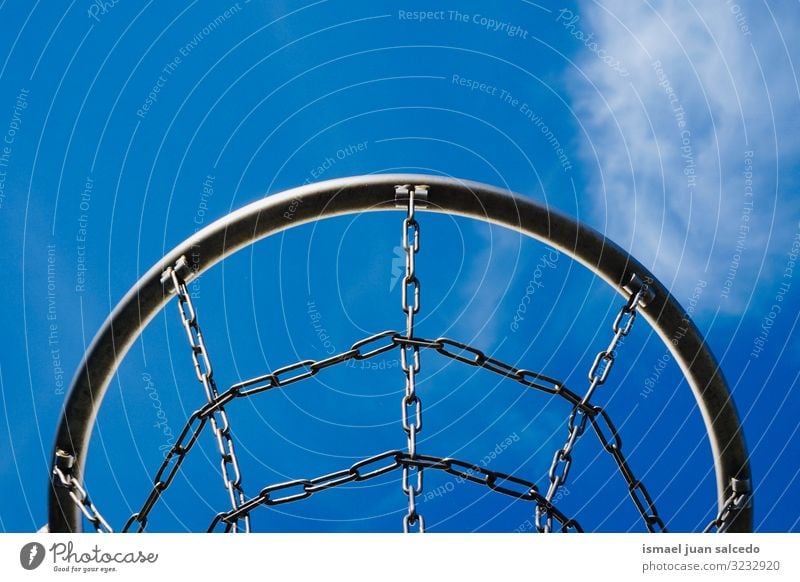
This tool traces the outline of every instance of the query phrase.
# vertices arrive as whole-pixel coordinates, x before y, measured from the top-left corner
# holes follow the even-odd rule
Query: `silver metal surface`
[[[192,256],[194,269],[185,282],[237,251],[262,238],[305,223],[339,215],[396,208],[396,184],[428,184],[426,211],[456,214],[508,227],[551,245],[592,270],[627,299],[631,293],[624,288],[635,277],[650,281],[651,300],[638,311],[653,326],[685,375],[699,405],[707,429],[715,465],[719,516],[735,516],[723,525],[726,531],[749,531],[752,526],[752,502],[733,490],[733,483],[748,482],[751,477],[745,443],[737,415],[721,370],[685,311],[670,294],[641,264],[604,236],[566,216],[539,203],[484,184],[431,176],[405,175],[378,175],[347,178],[312,184],[260,199],[218,220],[184,241],[153,266],[123,297],[95,337],[79,367],[66,400],[55,439],[54,452],[60,450],[75,458],[71,478],[81,480],[94,419],[117,366],[145,327],[171,297],[172,285],[161,280],[162,273],[184,256]],[[80,510],[73,501],[68,490],[51,479],[49,485],[49,532],[80,531]],[[183,436],[193,443],[207,416],[194,414]],[[167,480],[171,480],[185,453],[176,453],[177,464],[162,467],[160,474],[169,470]],[[735,507],[736,500],[746,500],[740,507]],[[392,349],[393,343],[375,349]]]

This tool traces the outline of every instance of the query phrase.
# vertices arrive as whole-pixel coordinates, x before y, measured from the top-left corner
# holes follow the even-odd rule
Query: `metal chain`
[[[416,337],[409,338],[397,331],[387,330],[356,342],[348,350],[318,361],[307,359],[280,368],[270,373],[261,375],[238,383],[222,393],[202,410],[209,411],[236,398],[249,397],[274,388],[282,388],[313,376],[324,369],[353,360],[367,360],[397,347],[401,347],[401,360],[403,349],[410,350],[415,347],[433,349],[452,359],[483,368],[515,381],[525,386],[549,394],[559,396],[574,405],[581,403],[581,397],[558,381],[537,372],[525,369],[521,369],[487,356],[478,349],[463,343],[444,337],[433,340]],[[592,414],[592,408],[587,406],[587,413]],[[458,351],[451,351],[447,346],[455,347]],[[464,353],[471,354],[471,358],[464,357]],[[376,347],[383,340],[389,340]]]
[[[149,514],[163,493],[171,484],[186,456],[192,449],[204,427],[210,413],[204,414],[202,409],[192,413],[175,442],[166,455],[153,480],[153,486],[141,509],[129,518],[122,531],[127,533],[134,523],[138,523],[137,532],[143,532],[147,525]]]
[[[629,334],[634,323],[640,302],[645,298],[648,290],[644,284],[630,296],[628,301],[619,312],[612,325],[614,335],[607,348],[598,353],[588,373],[589,387],[579,404],[574,406],[567,423],[568,436],[564,445],[556,451],[548,475],[550,483],[545,499],[551,504],[560,487],[566,483],[572,462],[572,451],[578,439],[584,431],[588,417],[587,410],[591,398],[597,388],[605,383],[615,360],[615,351],[620,340]],[[551,512],[546,505],[538,505],[535,513],[536,527],[543,532],[552,532],[552,517]]]
[[[413,459],[407,456],[402,456],[397,460],[404,465],[414,463],[419,467],[440,469],[460,479],[484,485],[495,491],[521,500],[534,501],[538,507],[542,506],[547,507],[555,520],[559,522],[561,532],[575,531],[584,532],[576,520],[568,518],[549,501],[539,493],[537,486],[533,483],[517,477],[451,458],[443,458],[426,455],[418,455]]]
[[[749,502],[751,495],[749,480],[745,480],[731,479],[731,486],[732,492],[726,500],[722,508],[717,517],[708,524],[703,533],[712,533],[710,532],[722,533],[726,532],[740,512]]]
[[[227,529],[234,522],[261,505],[274,506],[306,499],[315,493],[353,482],[365,481],[390,472],[398,468],[415,467],[419,469],[427,468],[441,470],[462,479],[486,486],[493,490],[520,500],[533,501],[539,504],[548,504],[539,492],[535,484],[511,475],[495,471],[456,459],[417,454],[413,457],[404,451],[392,450],[358,461],[349,468],[310,479],[298,479],[265,487],[258,496],[248,501],[236,510],[217,514],[209,527],[208,532],[214,531],[220,524],[225,524]],[[583,531],[577,521],[567,517],[552,504],[550,508],[562,531]]]
[[[392,349],[399,345],[399,332],[391,329],[383,332],[370,336],[355,343],[346,351],[318,361],[312,360],[302,360],[271,372],[236,384],[221,395],[220,399],[230,399],[238,397],[248,397],[274,388],[283,387],[316,375],[320,371],[329,367],[344,363],[350,360],[367,360]],[[377,347],[369,344],[375,344],[387,338],[392,340]]]
[[[446,338],[440,338],[434,341],[418,340],[424,347],[433,347],[440,353],[456,361],[483,368],[537,390],[562,397],[588,417],[605,450],[611,454],[628,486],[631,497],[646,525],[650,531],[667,531],[665,524],[659,516],[651,497],[642,482],[636,479],[622,451],[622,441],[608,414],[602,407],[596,406],[592,407],[582,398],[558,381],[539,373],[519,368],[487,356],[480,349]],[[634,315],[627,315],[627,311],[623,308],[623,318],[618,315],[614,325],[615,338],[619,329],[623,337],[630,332]],[[610,431],[610,437],[605,436],[598,418],[604,422]],[[542,512],[547,509],[543,505]],[[448,346],[456,349],[451,351]],[[619,343],[619,338],[614,343]]]
[[[122,531],[128,532],[135,522],[140,533],[146,528],[149,514],[163,493],[171,484],[186,456],[192,449],[211,414],[235,398],[246,398],[274,388],[283,388],[312,376],[325,369],[354,360],[361,361],[373,358],[399,346],[403,348],[413,347],[435,349],[442,354],[458,361],[480,366],[532,388],[551,394],[559,395],[574,404],[580,402],[580,397],[557,381],[539,373],[514,367],[484,355],[480,350],[457,341],[446,338],[432,340],[421,338],[407,338],[394,330],[388,330],[357,341],[346,351],[318,361],[304,360],[282,367],[270,373],[249,379],[234,385],[191,415],[173,445],[168,451],[153,481],[153,486],[141,509],[130,517]],[[471,354],[471,358],[464,357],[463,353]],[[459,350],[450,351],[447,346]]]
[[[537,372],[519,368],[485,355],[481,350],[460,342],[444,337],[433,340],[416,337],[408,338],[393,330],[388,330],[355,342],[349,350],[319,361],[303,360],[280,368],[271,373],[236,384],[193,414],[168,453],[154,480],[154,485],[142,509],[129,519],[123,531],[127,531],[135,521],[139,523],[139,531],[143,530],[147,522],[147,515],[162,493],[171,483],[186,455],[194,445],[207,420],[218,408],[239,397],[248,397],[273,388],[281,388],[310,377],[322,370],[352,360],[367,360],[399,346],[402,350],[411,348],[432,349],[456,361],[483,368],[528,387],[550,394],[559,396],[582,410],[591,422],[593,428],[606,451],[611,454],[628,486],[632,498],[649,529],[653,531],[666,529],[644,485],[634,477],[629,465],[623,454],[621,438],[606,411],[598,406],[583,406],[581,397],[558,381]],[[404,487],[421,491],[421,479],[414,488],[406,477]],[[541,511],[547,512],[547,502],[544,496]]]
[[[431,458],[416,453],[416,438],[422,427],[421,401],[416,392],[416,376],[420,369],[420,348],[431,348],[456,361],[483,368],[537,390],[562,397],[573,405],[568,424],[569,436],[565,445],[556,452],[549,472],[550,484],[547,495],[541,496],[535,488],[525,498],[535,500],[537,530],[545,532],[553,530],[553,520],[559,521],[561,531],[576,529],[577,524],[561,515],[551,502],[560,487],[565,483],[571,466],[571,449],[589,421],[605,449],[611,454],[628,486],[631,497],[650,531],[667,531],[645,487],[633,474],[622,452],[622,440],[605,409],[588,404],[593,392],[606,381],[619,343],[631,330],[637,311],[647,292],[646,286],[640,287],[618,314],[613,324],[614,335],[608,347],[597,355],[589,372],[590,387],[582,398],[558,381],[537,372],[518,368],[488,356],[478,349],[448,338],[432,340],[414,337],[414,317],[419,310],[419,281],[416,275],[415,256],[419,249],[419,228],[414,216],[414,190],[398,187],[398,197],[408,194],[408,213],[403,223],[403,247],[406,252],[406,273],[401,301],[406,318],[406,334],[388,330],[354,343],[349,350],[322,360],[303,360],[258,377],[236,384],[221,394],[217,392],[210,363],[186,285],[177,273],[180,263],[167,274],[178,291],[180,314],[189,339],[198,379],[205,387],[208,403],[191,416],[156,474],[153,488],[141,510],[132,516],[125,525],[125,532],[136,522],[143,531],[150,511],[174,478],[186,455],[194,445],[207,420],[211,421],[222,457],[223,478],[232,500],[232,511],[218,515],[212,527],[224,520],[227,531],[238,531],[238,520],[243,519],[248,532],[250,508],[262,504],[272,505],[307,497],[317,491],[362,478],[353,468],[309,481],[293,481],[264,489],[259,497],[245,501],[224,405],[236,398],[248,397],[273,388],[283,387],[310,377],[322,370],[352,360],[365,360],[399,347],[407,387],[402,402],[402,422],[408,441],[408,451],[402,462],[368,474],[368,478],[400,466],[403,470],[402,489],[409,497],[409,509],[403,520],[405,532],[419,522],[419,531],[424,531],[424,520],[416,510],[416,497],[422,493],[422,475]],[[494,473],[453,459],[453,464],[483,476],[478,479],[452,465],[440,467],[457,476],[494,487]],[[706,530],[716,527],[723,530],[748,497],[730,499],[725,508]],[[268,494],[278,489],[303,486],[302,492],[276,499]],[[228,464],[235,473],[230,477]],[[513,477],[512,482],[525,483]]]
[[[659,516],[653,501],[642,482],[635,478],[622,451],[622,441],[610,418],[603,408],[597,406],[592,407],[579,396],[558,381],[536,372],[516,368],[511,365],[487,356],[481,351],[466,344],[445,338],[440,338],[428,344],[442,354],[460,362],[483,368],[543,392],[560,396],[575,406],[570,419],[574,421],[575,409],[580,410],[591,422],[594,429],[605,449],[611,454],[627,484],[632,499],[649,530],[666,532],[666,526]],[[614,323],[615,339],[618,329],[623,337],[630,331],[634,315],[630,312],[623,326],[622,317],[618,316]],[[601,418],[611,431],[611,438],[606,437],[600,424],[595,418]],[[449,351],[446,346],[450,346],[459,351]],[[546,506],[542,506],[541,511],[546,511]],[[622,312],[627,313],[624,307]]]
[[[269,373],[236,384],[220,395],[217,401],[227,402],[234,398],[251,396],[275,388],[284,387],[315,375],[323,369],[352,360],[366,360],[400,346],[401,352],[415,347],[434,349],[443,355],[460,362],[486,369],[530,388],[563,398],[573,405],[580,404],[582,398],[558,381],[535,371],[517,368],[511,365],[485,355],[481,350],[455,340],[443,337],[433,340],[416,337],[409,338],[397,331],[387,330],[356,342],[349,350],[319,361],[311,360],[302,360]],[[369,346],[385,339],[391,340],[378,347]],[[370,347],[369,351],[364,354],[364,347]],[[288,373],[298,371],[295,375]]]
[[[540,373],[525,369],[521,369],[485,355],[481,350],[454,340],[442,337],[432,342],[427,342],[424,347],[433,347],[441,354],[457,361],[482,368],[513,380],[527,387],[563,398],[574,405],[580,405],[582,401],[581,397],[558,381]],[[456,349],[451,351],[448,346]]]
[[[167,453],[153,481],[153,486],[141,509],[129,518],[123,530],[127,532],[137,522],[137,532],[143,532],[147,524],[149,514],[163,493],[171,484],[186,456],[194,446],[207,421],[215,411],[237,397],[248,397],[275,387],[283,387],[313,375],[323,369],[352,359],[365,360],[375,357],[397,346],[398,332],[392,330],[373,335],[357,342],[346,352],[318,361],[306,360],[282,367],[269,374],[236,384],[196,411],[190,416],[174,444]],[[375,344],[387,338],[394,339],[377,347]],[[303,367],[307,368],[308,372],[289,374]],[[244,389],[256,385],[249,390]]]
[[[83,514],[92,524],[98,533],[113,533],[113,530],[90,500],[87,492],[78,480],[72,475],[72,467],[74,463],[74,457],[61,451],[58,451],[56,461],[53,468],[53,474],[56,482],[53,485],[68,488],[70,497]]]
[[[415,218],[415,198],[418,189],[423,198],[428,193],[424,186],[396,186],[396,201],[399,202],[407,196],[407,215],[403,222],[402,244],[406,260],[406,270],[401,292],[401,305],[406,317],[406,339],[411,340],[414,336],[414,319],[420,308],[420,283],[416,273],[416,255],[419,250],[420,232],[419,225]],[[420,370],[420,346],[412,343],[401,345],[401,367],[405,375],[405,392],[402,402],[402,425],[407,437],[408,454],[412,460],[416,457],[417,434],[422,430],[422,402],[416,391],[416,375]],[[403,529],[407,534],[416,524],[420,533],[425,531],[424,519],[416,510],[416,497],[421,494],[423,486],[423,467],[407,463],[403,468],[402,489],[408,497],[408,511],[403,520]],[[408,301],[413,296],[413,304]]]
[[[197,379],[202,384],[209,404],[219,397],[213,375],[213,369],[197,319],[195,309],[184,279],[178,272],[189,268],[184,256],[164,274],[170,277],[178,298],[178,309],[191,349]],[[234,510],[246,500],[241,483],[242,479],[227,413],[221,403],[214,410],[209,419],[221,458],[220,468],[224,486],[228,492],[231,505]],[[250,532],[249,516],[244,518],[244,532]],[[231,530],[235,532],[240,531],[240,524],[234,523]]]
[[[226,530],[232,523],[248,514],[255,508],[261,505],[273,506],[304,499],[317,492],[325,490],[354,481],[365,481],[382,475],[400,467],[399,456],[403,454],[401,450],[392,450],[359,461],[347,469],[328,474],[312,479],[299,479],[273,485],[266,487],[255,497],[242,504],[238,509],[218,514],[214,519],[208,529],[210,533],[221,523],[226,524]],[[285,492],[278,496],[278,492]]]
[[[651,532],[667,532],[666,525],[660,517],[653,501],[643,483],[634,476],[629,464],[622,451],[622,440],[617,430],[606,411],[601,407],[595,406],[589,419],[595,432],[604,448],[612,457],[616,463],[620,472],[627,484],[629,493],[647,528]],[[600,421],[605,424],[609,432],[609,437],[604,434]]]

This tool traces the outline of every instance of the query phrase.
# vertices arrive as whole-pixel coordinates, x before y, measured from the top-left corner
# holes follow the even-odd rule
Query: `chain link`
[[[711,521],[705,528],[703,533],[712,533],[710,532],[722,533],[726,532],[735,519],[744,507],[748,504],[752,494],[750,488],[749,480],[745,480],[731,479],[731,486],[732,491],[716,518]]]
[[[352,360],[368,360],[396,347],[398,343],[399,332],[391,329],[383,332],[370,336],[353,344],[349,350],[319,361],[311,360],[302,360],[276,370],[270,373],[258,376],[233,385],[223,395],[231,399],[237,397],[248,397],[275,388],[284,387],[313,376],[322,370]],[[387,338],[391,340],[377,347],[374,346]],[[289,375],[289,373],[301,369],[306,371]]]
[[[407,214],[403,222],[402,245],[406,260],[406,268],[401,293],[401,307],[406,316],[406,341],[414,338],[414,319],[420,308],[420,283],[416,273],[416,256],[419,250],[420,236],[419,225],[415,217],[415,198],[418,188],[424,197],[427,193],[425,187],[413,186],[396,186],[396,198],[398,202],[407,196]],[[416,457],[417,436],[422,428],[422,402],[416,391],[416,375],[420,370],[420,346],[415,342],[409,341],[400,346],[400,355],[401,367],[405,375],[405,392],[402,402],[402,425],[407,437],[408,454],[412,460]],[[407,533],[416,525],[420,533],[425,531],[424,519],[416,510],[416,497],[422,492],[423,476],[423,468],[413,464],[403,466],[402,488],[408,499],[408,511],[403,520],[403,530]],[[413,296],[413,304],[408,300]]]
[[[495,471],[453,458],[443,458],[426,455],[418,455],[414,458],[404,455],[399,455],[398,462],[405,467],[414,463],[418,466],[442,470],[460,479],[469,481],[486,486],[495,491],[521,500],[534,501],[539,506],[546,506],[552,514],[554,519],[560,523],[560,531],[565,532],[573,530],[579,532],[583,531],[577,521],[568,518],[551,503],[540,494],[535,484],[515,476]]]
[[[600,405],[593,407],[594,413],[589,419],[593,428],[605,450],[611,455],[628,486],[628,490],[635,505],[650,532],[667,532],[667,528],[659,515],[652,499],[642,482],[635,477],[622,451],[622,439],[607,412]],[[607,428],[608,434],[604,433],[603,424]]]
[[[588,373],[589,387],[579,404],[574,406],[568,420],[568,436],[564,445],[555,452],[548,474],[549,485],[545,498],[548,503],[552,502],[560,487],[566,483],[572,463],[572,451],[578,439],[584,432],[587,420],[593,415],[588,413],[590,400],[596,389],[606,381],[615,360],[615,351],[620,340],[630,333],[641,301],[647,297],[648,288],[643,284],[633,293],[617,315],[612,326],[614,334],[607,348],[597,354]],[[535,519],[537,529],[544,532],[552,531],[552,514],[546,505],[537,505]],[[635,487],[631,488],[631,481],[628,481],[631,495],[643,516],[645,515],[636,493],[643,490],[641,484],[634,480]],[[619,466],[625,475],[632,477],[626,462]],[[652,501],[645,491],[647,508],[653,507]],[[620,453],[614,458],[619,462],[624,460]],[[645,518],[649,528],[651,523]],[[628,469],[627,474],[623,469]]]
[[[129,518],[122,531],[127,533],[134,524],[138,524],[136,532],[143,532],[147,525],[149,514],[163,493],[171,484],[186,456],[194,446],[208,419],[208,415],[203,415],[201,409],[192,414],[173,445],[166,454],[153,480],[153,486],[141,509]]]
[[[523,385],[552,395],[556,395],[565,399],[573,405],[581,404],[581,397],[556,380],[534,371],[519,368],[485,355],[482,351],[469,345],[450,339],[442,337],[432,342],[428,342],[427,346],[435,348],[439,353],[457,361],[482,368],[513,380]]]
[[[273,506],[306,498],[317,492],[355,481],[357,482],[369,480],[394,470],[401,466],[398,460],[402,452],[398,450],[392,450],[359,461],[347,469],[338,471],[311,479],[300,479],[268,486],[261,490],[259,495],[249,500],[237,509],[217,514],[208,529],[210,533],[221,523],[225,523],[227,529],[237,520],[248,515],[255,508],[261,505]],[[294,488],[293,492],[275,495]]]
[[[197,318],[195,309],[184,279],[178,271],[186,268],[186,259],[182,257],[168,272],[178,299],[178,307],[182,323],[187,335],[197,378],[202,385],[209,403],[214,402],[219,396],[213,376],[213,369]],[[239,464],[236,454],[228,416],[222,404],[218,404],[208,418],[214,435],[221,458],[220,465],[223,484],[228,492],[231,505],[234,510],[245,501]],[[244,532],[250,532],[249,516],[244,517]],[[232,524],[233,532],[241,530],[239,522]]]
[[[487,356],[479,349],[445,337],[434,340],[417,337],[409,338],[395,330],[387,330],[356,342],[346,351],[322,360],[302,360],[278,369],[273,372],[255,377],[236,384],[221,394],[203,410],[210,410],[235,398],[249,397],[274,388],[282,388],[315,375],[324,369],[353,360],[367,360],[400,346],[401,364],[408,361],[408,352],[411,352],[411,360],[414,364],[415,373],[419,371],[418,357],[414,359],[413,348],[434,349],[449,358],[485,369],[517,382],[524,386],[549,394],[559,396],[575,406],[581,403],[581,397],[556,380],[537,372],[519,368]],[[282,377],[302,368],[307,371],[286,378]],[[593,414],[592,407],[584,407],[589,414]],[[472,354],[471,358],[463,357],[464,352]],[[448,349],[448,345],[456,350]]]
[[[90,500],[87,492],[78,480],[72,475],[72,466],[74,462],[74,457],[59,451],[57,457],[53,470],[55,481],[54,485],[67,488],[71,499],[84,515],[92,524],[98,533],[113,533],[113,530]]]

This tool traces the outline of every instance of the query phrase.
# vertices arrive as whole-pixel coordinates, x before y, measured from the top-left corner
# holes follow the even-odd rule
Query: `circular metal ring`
[[[688,315],[666,289],[644,266],[606,237],[571,218],[537,202],[488,185],[436,176],[396,174],[351,177],[311,184],[266,197],[229,214],[194,234],[168,253],[129,290],[103,324],[81,362],[65,402],[56,435],[53,457],[64,452],[74,457],[73,475],[80,480],[95,418],[115,369],[146,326],[173,296],[169,279],[162,281],[162,274],[182,257],[191,255],[195,276],[242,248],[270,235],[316,220],[352,213],[379,210],[396,210],[395,185],[428,185],[426,206],[417,210],[455,214],[504,226],[544,242],[591,269],[627,299],[630,293],[625,288],[633,278],[646,281],[654,295],[640,310],[677,361],[697,400],[709,437],[714,461],[720,510],[733,490],[733,484],[750,480],[748,457],[740,423],[721,369]],[[48,526],[50,532],[80,532],[80,510],[69,497],[69,490],[51,482],[49,486]],[[731,533],[752,530],[752,504],[746,505],[728,529]]]

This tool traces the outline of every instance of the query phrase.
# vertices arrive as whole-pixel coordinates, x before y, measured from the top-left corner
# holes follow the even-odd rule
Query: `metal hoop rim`
[[[709,436],[716,473],[718,505],[722,511],[735,485],[750,480],[748,455],[741,425],[721,369],[690,317],[670,293],[643,265],[605,236],[546,205],[499,188],[480,183],[438,176],[407,174],[380,174],[337,179],[306,185],[264,197],[213,222],[178,245],[145,273],[118,303],[95,336],[79,366],[62,409],[53,450],[53,459],[66,453],[74,458],[73,475],[80,480],[86,459],[90,437],[101,402],[119,363],[150,321],[172,297],[169,281],[162,281],[162,273],[184,256],[192,256],[194,270],[188,278],[195,277],[230,255],[270,235],[319,219],[366,211],[395,210],[395,185],[428,185],[428,211],[459,215],[504,226],[546,243],[588,267],[627,299],[626,287],[634,276],[647,282],[654,296],[640,311],[660,337],[680,367],[695,396]],[[48,529],[52,532],[76,532],[81,530],[80,510],[74,506],[68,491],[51,480],[48,487]],[[744,532],[752,530],[752,503],[747,503],[727,531]]]

